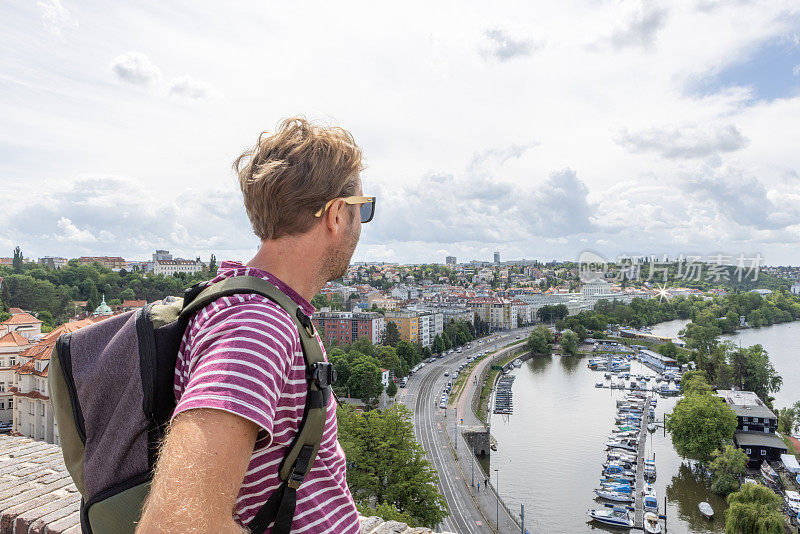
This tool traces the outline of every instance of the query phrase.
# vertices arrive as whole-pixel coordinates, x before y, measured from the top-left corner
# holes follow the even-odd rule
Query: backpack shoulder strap
[[[247,276],[235,276],[210,285],[203,289],[199,287],[187,289],[180,317],[186,321],[204,307],[221,297],[247,293],[255,293],[268,298],[283,308],[292,318],[297,326],[305,362],[308,387],[304,413],[293,442],[280,466],[279,475],[282,482],[248,525],[252,533],[263,533],[274,520],[273,534],[286,534],[290,533],[296,502],[296,492],[313,466],[323,435],[332,385],[336,379],[332,364],[326,362],[312,322],[295,302],[272,284],[259,277]]]

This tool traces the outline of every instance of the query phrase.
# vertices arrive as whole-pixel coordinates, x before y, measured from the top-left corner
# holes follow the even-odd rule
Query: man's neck
[[[312,251],[313,247],[305,247],[302,239],[285,238],[275,240],[263,241],[257,253],[246,265],[266,271],[274,275],[290,287],[310,303],[326,282],[320,280],[318,270],[319,260]]]

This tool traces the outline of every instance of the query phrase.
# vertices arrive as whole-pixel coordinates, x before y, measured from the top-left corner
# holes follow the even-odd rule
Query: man
[[[158,460],[152,488],[136,533],[171,532],[241,533],[279,484],[278,468],[293,439],[303,416],[307,387],[305,366],[297,328],[288,313],[267,298],[252,294],[221,298],[200,311],[188,326],[180,347],[174,382],[177,405]],[[299,117],[283,121],[275,134],[262,133],[256,145],[241,155],[235,163],[247,213],[261,244],[256,256],[246,264],[223,262],[214,281],[244,275],[264,277],[291,298],[308,316],[315,311],[309,302],[327,282],[344,276],[359,238],[362,222],[368,222],[374,213],[374,198],[362,197],[360,173],[363,169],[361,152],[350,134],[342,129],[316,126]],[[314,465],[298,491],[292,533],[358,533],[359,527],[355,505],[345,480],[345,456],[337,440],[336,403],[331,396],[322,442]]]

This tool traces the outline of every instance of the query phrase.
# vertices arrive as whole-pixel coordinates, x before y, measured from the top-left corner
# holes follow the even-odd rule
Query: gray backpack
[[[48,371],[48,383],[65,464],[82,498],[80,513],[83,534],[133,533],[149,490],[160,443],[175,406],[173,383],[178,350],[189,321],[196,312],[220,297],[246,293],[259,294],[277,303],[293,317],[299,332],[307,371],[308,391],[304,415],[295,438],[280,466],[281,484],[249,524],[252,533],[262,533],[274,522],[272,533],[290,533],[296,501],[296,492],[313,465],[323,434],[327,408],[335,375],[331,364],[325,362],[312,322],[290,298],[260,277],[236,276],[211,285],[200,283],[186,290],[183,298],[170,297],[141,309],[120,314],[60,337],[53,350]]]

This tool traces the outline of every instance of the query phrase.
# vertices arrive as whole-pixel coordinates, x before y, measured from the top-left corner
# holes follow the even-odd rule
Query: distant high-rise
[[[496,264],[500,264],[500,252],[494,252],[494,263]]]
[[[455,256],[447,256],[446,259],[446,265],[451,266],[455,266],[457,262],[457,260]]]

